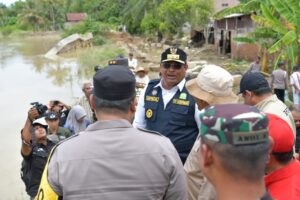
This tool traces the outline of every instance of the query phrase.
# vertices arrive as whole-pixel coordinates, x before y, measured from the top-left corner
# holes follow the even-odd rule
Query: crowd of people
[[[97,71],[93,78],[93,83],[84,83],[82,90],[84,94],[77,105],[70,107],[59,101],[52,101],[44,119],[35,107],[30,109],[22,134],[22,147],[21,152],[24,159],[30,166],[27,170],[30,175],[21,177],[30,184],[25,188],[32,199],[131,199],[210,200],[218,199],[223,200],[269,200],[273,199],[284,200],[293,200],[300,199],[300,164],[298,160],[300,134],[300,112],[295,105],[291,111],[274,93],[276,82],[277,72],[273,74],[274,79],[271,86],[265,77],[254,67],[242,76],[239,93],[235,94],[232,90],[234,79],[228,71],[218,66],[212,65],[205,66],[194,79],[187,80],[188,58],[184,51],[176,47],[171,47],[162,52],[159,71],[161,77],[142,84],[140,80],[147,74],[146,70],[129,64],[132,57],[128,59],[128,65],[124,65],[120,62],[112,62],[106,67]],[[137,88],[143,88],[137,101]],[[239,103],[239,98],[243,99],[244,103]]]

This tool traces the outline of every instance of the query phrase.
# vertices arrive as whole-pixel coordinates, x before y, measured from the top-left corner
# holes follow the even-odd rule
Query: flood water
[[[87,77],[78,77],[78,67],[76,59],[62,59],[58,61],[52,61],[44,58],[43,55],[58,41],[58,37],[49,37],[44,37],[8,40],[4,38],[0,39],[0,95],[1,99],[0,108],[0,153],[1,157],[0,162],[0,199],[10,200],[28,199],[26,194],[24,185],[20,178],[20,168],[22,158],[20,154],[21,141],[20,136],[20,130],[23,128],[31,102],[39,102],[47,105],[50,100],[58,99],[65,103],[72,105],[78,97],[82,96],[81,89],[82,82],[91,78]]]

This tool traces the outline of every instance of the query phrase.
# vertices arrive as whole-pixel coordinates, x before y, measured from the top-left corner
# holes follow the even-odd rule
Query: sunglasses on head
[[[174,62],[165,62],[164,64],[163,62],[163,67],[166,69],[168,69],[172,66],[173,69],[182,69],[180,68],[184,65],[182,63]]]

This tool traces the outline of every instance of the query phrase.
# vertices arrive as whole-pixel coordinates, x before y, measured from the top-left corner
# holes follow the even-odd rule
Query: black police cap
[[[238,94],[240,94],[246,91],[246,90],[251,91],[252,91],[260,89],[266,89],[270,88],[269,84],[265,77],[259,72],[246,72],[248,73],[244,74],[241,80],[240,85],[240,90]]]
[[[161,60],[162,64],[164,62],[173,61],[178,62],[184,64],[186,64],[187,59],[187,55],[184,51],[180,49],[175,47],[173,47],[166,49],[161,55]]]
[[[111,66],[104,67],[106,68],[100,70],[94,75],[93,80],[94,86],[94,90],[93,92],[96,97],[106,100],[109,100],[114,101],[128,99],[134,96],[135,94],[135,87],[136,83],[135,78],[133,74],[126,66],[120,65],[111,65]]]

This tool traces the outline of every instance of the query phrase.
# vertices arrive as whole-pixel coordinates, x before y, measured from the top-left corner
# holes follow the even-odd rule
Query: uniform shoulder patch
[[[154,131],[141,128],[136,128],[139,130],[143,132],[145,132],[154,134],[162,136],[163,135],[158,132]]]

